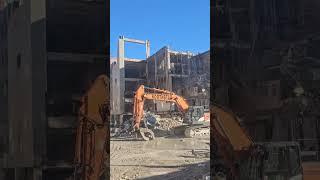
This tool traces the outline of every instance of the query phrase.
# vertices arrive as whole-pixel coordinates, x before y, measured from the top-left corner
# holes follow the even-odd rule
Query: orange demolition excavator
[[[108,162],[107,158],[109,153],[108,151],[109,141],[109,115],[110,117],[109,108],[109,78],[104,75],[100,75],[94,82],[90,88],[87,92],[82,98],[82,104],[79,111],[79,117],[77,129],[75,151],[75,161],[74,180],[98,180],[109,172],[109,170],[105,168],[110,166],[104,164]]]
[[[186,100],[182,97],[170,91],[147,87],[141,84],[135,93],[134,101],[133,115],[134,123],[133,127],[134,131],[140,133],[140,134],[144,140],[150,140],[154,139],[154,134],[151,130],[147,128],[146,121],[143,122],[144,127],[140,127],[142,120],[144,116],[144,100],[154,100],[158,101],[171,102],[175,103],[178,108],[184,115],[184,119],[184,120],[188,120],[189,126],[185,126],[185,135],[188,137],[194,137],[193,134],[209,134],[210,130],[209,123],[210,119],[209,116],[204,116],[207,118],[199,118],[203,120],[199,123],[195,123],[195,121],[190,121],[190,116],[195,113],[190,113],[189,111],[194,109],[189,106]],[[188,118],[185,115],[190,115]]]

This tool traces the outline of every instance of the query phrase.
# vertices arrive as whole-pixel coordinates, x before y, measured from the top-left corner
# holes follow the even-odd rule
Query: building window
[[[17,68],[20,69],[21,65],[21,56],[20,52],[17,56]]]
[[[194,87],[194,95],[197,95],[198,93],[198,87]]]
[[[13,2],[14,8],[18,8],[19,6],[23,5],[23,0],[14,0]]]
[[[2,84],[2,88],[3,96],[6,97],[7,97],[7,89],[8,81],[7,80],[3,83]]]
[[[3,50],[0,55],[0,64],[3,65],[4,65],[4,55]]]

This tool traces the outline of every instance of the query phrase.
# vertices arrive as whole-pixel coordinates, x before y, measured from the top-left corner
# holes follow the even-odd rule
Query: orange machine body
[[[101,75],[95,80],[93,84],[87,92],[82,98],[82,104],[79,111],[79,122],[77,128],[76,140],[75,157],[75,162],[76,166],[75,173],[75,179],[88,180],[97,180],[104,173],[105,169],[105,165],[107,154],[110,152],[107,152],[109,144],[109,102],[109,80],[107,76]]]
[[[149,88],[142,85],[137,89],[137,90],[134,97],[134,107],[133,111],[134,117],[134,129],[139,129],[141,120],[143,118],[144,106],[144,102],[146,99],[160,101],[171,102],[175,103],[180,111],[184,113],[188,111],[189,107],[187,101],[183,98],[170,91],[153,88]]]

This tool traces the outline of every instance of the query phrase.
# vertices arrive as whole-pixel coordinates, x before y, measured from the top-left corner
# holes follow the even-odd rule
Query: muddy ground
[[[111,180],[117,180],[134,179],[147,180],[186,179],[204,179],[205,176],[209,176],[209,163],[210,156],[209,152],[210,150],[209,145],[210,141],[209,137],[197,138],[196,139],[179,137],[173,135],[169,135],[164,137],[158,137],[154,140],[150,141],[142,141],[127,137],[117,138],[112,138],[110,147],[111,153],[110,157],[111,173]]]

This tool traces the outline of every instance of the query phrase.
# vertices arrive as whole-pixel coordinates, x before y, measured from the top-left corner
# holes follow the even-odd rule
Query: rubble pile
[[[150,112],[146,112],[144,117],[148,125],[152,125],[156,129],[164,130],[168,130],[168,131],[175,127],[180,126],[184,123],[182,123],[182,118],[178,116],[164,117]]]
[[[131,118],[130,120],[124,121],[122,126],[118,128],[111,128],[111,131],[110,136],[113,137],[129,137],[133,136],[132,128],[132,124],[133,120]]]
[[[155,129],[154,130],[154,134],[159,137],[163,137],[167,135],[171,135],[175,134],[175,128],[180,126],[184,125],[181,118],[179,117],[163,118],[165,117],[158,117],[157,120],[157,125]]]
[[[172,134],[174,128],[179,126],[184,125],[183,120],[181,117],[177,116],[165,117],[149,112],[145,112],[143,122],[144,120],[147,124],[149,128],[153,130],[156,136],[158,136],[158,137]],[[116,128],[112,128],[111,133],[111,137],[129,137],[133,136],[132,128],[133,124],[132,125],[133,119],[129,119],[131,120],[124,121],[121,127]]]
[[[183,125],[181,118],[177,117],[178,118],[159,118],[161,117],[157,118],[157,121],[159,125],[158,124],[158,129],[166,130],[170,131],[171,129],[176,127],[179,126]]]

